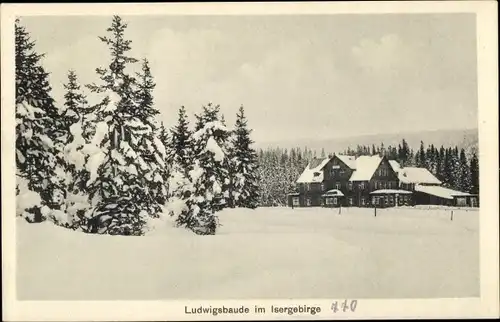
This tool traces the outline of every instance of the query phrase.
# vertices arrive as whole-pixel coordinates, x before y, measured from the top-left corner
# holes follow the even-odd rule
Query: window
[[[348,200],[349,205],[352,206],[353,204],[353,198],[351,197],[349,197]]]
[[[365,206],[365,197],[361,197],[361,206]]]
[[[310,191],[310,183],[306,183],[305,185],[305,189],[306,191]]]
[[[477,198],[475,197],[471,197],[470,200],[470,206],[473,207],[477,207]]]
[[[337,205],[337,197],[334,197],[333,200],[333,204],[336,205]]]
[[[306,200],[306,204],[307,206],[311,206],[312,202],[311,204],[311,198],[307,198]]]
[[[359,188],[362,190],[366,188],[365,187],[364,182],[360,182],[359,184]]]
[[[325,191],[325,187],[326,188],[324,183],[321,183],[321,191]]]
[[[466,206],[466,198],[462,197],[458,197],[460,198],[457,198],[456,205],[459,206]]]
[[[340,183],[336,183],[335,185],[335,189],[340,190],[341,188],[341,184]]]
[[[298,206],[300,205],[299,198],[300,197],[293,197],[292,199],[292,203],[294,206]]]
[[[373,205],[378,205],[379,203],[379,198],[378,196],[374,196],[373,195],[372,200]]]
[[[353,189],[353,185],[352,181],[349,181],[348,184],[348,189],[351,190]]]

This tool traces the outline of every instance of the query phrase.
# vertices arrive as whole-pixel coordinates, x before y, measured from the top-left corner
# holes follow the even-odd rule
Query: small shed
[[[376,207],[382,208],[391,207],[404,205],[408,205],[412,204],[412,192],[404,190],[390,189],[379,189],[381,190],[376,190],[370,193],[371,197],[371,204]]]
[[[325,207],[340,207],[344,201],[344,195],[340,190],[336,189],[332,189],[322,194],[322,206]]]

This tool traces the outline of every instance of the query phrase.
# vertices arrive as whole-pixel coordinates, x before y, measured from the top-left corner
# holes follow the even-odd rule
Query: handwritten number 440
[[[347,311],[355,312],[357,305],[357,300],[353,300],[349,301],[348,300],[344,300],[343,302],[336,301],[332,302],[331,309],[333,313],[336,313],[340,311],[343,312],[349,312]]]

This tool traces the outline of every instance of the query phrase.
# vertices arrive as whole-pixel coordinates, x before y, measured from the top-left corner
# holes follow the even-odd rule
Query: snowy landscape
[[[144,300],[167,299],[308,298],[436,298],[479,296],[479,213],[477,209],[455,209],[452,221],[450,209],[434,209],[394,208],[379,210],[375,218],[372,209],[360,208],[344,208],[340,215],[337,209],[304,208],[300,209],[280,208],[264,208],[257,211],[238,209],[225,209],[219,215],[222,225],[216,236],[196,236],[173,227],[171,222],[158,221],[145,237],[117,237],[76,233],[47,223],[29,224],[20,220],[18,224],[18,266],[17,279],[19,300]]]
[[[339,135],[342,129],[355,138],[366,129],[381,130],[394,124],[393,134],[413,124],[423,124],[411,133],[418,133],[430,122],[437,128],[452,121],[458,131],[477,127],[475,90],[454,102],[456,93],[466,92],[460,88],[428,95],[431,71],[444,64],[439,47],[436,62],[427,56],[426,72],[410,71],[408,66],[393,66],[382,58],[404,45],[403,37],[383,33],[371,42],[359,36],[344,41],[351,61],[362,56],[366,61],[352,68],[352,75],[367,74],[367,80],[346,84],[353,88],[365,84],[366,100],[357,88],[349,97],[345,87],[331,97],[307,82],[317,81],[317,73],[307,68],[326,69],[320,83],[330,89],[334,71],[312,63],[318,52],[310,49],[307,41],[298,45],[288,65],[274,51],[256,67],[244,62],[234,67],[231,59],[221,59],[218,51],[225,47],[208,44],[205,53],[199,57],[199,39],[214,37],[210,31],[194,38],[191,28],[185,31],[193,46],[166,41],[161,47],[140,46],[149,24],[131,24],[122,16],[109,16],[103,29],[95,32],[93,23],[76,23],[83,44],[91,40],[89,56],[99,59],[88,63],[82,55],[76,59],[62,49],[43,53],[55,36],[34,26],[44,26],[43,18],[15,20],[16,92],[16,213],[16,287],[18,300],[151,300],[174,299],[326,298],[435,298],[479,296],[479,153],[477,135],[434,142],[413,139],[412,147],[402,135],[388,142],[360,141],[343,146],[299,146],[300,138],[315,136],[315,129]],[[328,204],[319,195],[326,191],[324,173],[338,181],[338,189],[348,186],[336,178],[339,164],[323,169],[337,153],[357,171],[349,180],[367,193],[372,182],[381,192],[397,193],[390,208],[377,196],[358,203]],[[387,91],[406,82],[390,78],[398,68],[410,78],[406,89],[423,100],[428,112],[438,110],[431,104],[445,105],[443,115],[452,110],[456,118],[436,117],[431,121],[417,106],[405,111],[397,101],[378,119],[370,114],[386,105]],[[452,191],[446,196],[433,194],[426,205],[397,198],[397,194],[418,192],[424,180],[410,181],[411,168],[432,177],[433,190]],[[220,80],[215,64],[227,64],[234,73],[245,75],[247,84],[220,89],[213,84]],[[310,182],[322,187],[318,192],[318,204],[291,201],[300,188],[310,193]],[[370,52],[377,46],[387,46],[376,55],[378,68],[367,67]],[[261,143],[275,138],[296,144],[278,147]],[[456,64],[470,68],[470,64],[447,60],[446,72],[454,73]],[[421,118],[393,121],[396,112]],[[293,73],[268,84],[259,84],[274,75]],[[369,90],[386,78],[392,81],[368,95]],[[419,74],[421,90],[413,92],[415,75]],[[189,66],[203,60],[200,74]],[[279,39],[289,37],[276,22]],[[294,60],[308,63],[293,72]],[[247,16],[248,30],[260,30]],[[55,23],[58,34],[73,37]],[[360,113],[350,104],[357,103],[367,111]],[[308,108],[325,99],[313,114]],[[369,172],[363,169],[361,160],[369,160]],[[228,102],[220,97],[240,93]],[[388,165],[401,164],[398,174]],[[319,59],[330,62],[329,55],[319,54]],[[233,36],[227,48],[233,48],[237,37]],[[293,98],[297,91],[306,93],[304,97]],[[404,87],[397,92],[406,100]],[[338,96],[340,106],[329,101]],[[409,191],[403,191],[401,182],[406,182]],[[233,57],[247,53],[240,48]],[[316,142],[330,142],[325,135]],[[171,70],[160,69],[169,62]],[[247,41],[261,38],[247,35]],[[314,47],[325,42],[315,39]],[[420,43],[431,44],[423,36]],[[392,174],[395,186],[387,179]]]

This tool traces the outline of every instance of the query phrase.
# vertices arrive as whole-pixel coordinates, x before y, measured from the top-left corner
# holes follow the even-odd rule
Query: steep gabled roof
[[[379,155],[375,155],[373,156],[361,156],[356,159],[356,169],[353,173],[349,181],[369,181],[372,177],[379,165],[382,159]]]
[[[397,173],[398,173],[400,169],[401,171],[401,165],[395,160],[389,160],[389,163],[393,170]]]
[[[442,182],[433,175],[429,170],[425,168],[409,167],[404,167],[398,172],[398,176],[399,180],[403,183],[426,184],[441,184]]]
[[[313,159],[308,165],[296,182],[299,183],[314,183],[323,181],[323,169],[326,164],[330,161],[330,157],[325,159]]]
[[[345,155],[336,155],[339,159],[351,169],[356,169],[356,158],[355,156]]]

